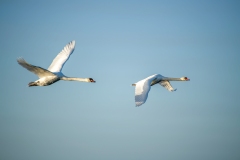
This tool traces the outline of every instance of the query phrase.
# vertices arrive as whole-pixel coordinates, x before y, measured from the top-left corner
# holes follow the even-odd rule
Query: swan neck
[[[175,78],[169,77],[165,77],[163,78],[162,79],[162,80],[175,81],[182,81],[182,79],[180,78]]]
[[[69,77],[62,77],[61,80],[70,81],[77,81],[84,82],[88,82],[88,79],[87,78],[83,78]]]

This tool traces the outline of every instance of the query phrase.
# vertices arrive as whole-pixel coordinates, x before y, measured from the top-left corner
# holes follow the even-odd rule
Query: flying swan
[[[149,91],[150,91],[151,86],[152,86],[158,83],[162,86],[166,88],[168,90],[172,92],[177,90],[175,88],[174,90],[169,81],[187,81],[191,80],[186,77],[176,78],[165,77],[159,74],[155,74],[153,75],[148,77],[144,79],[139,81],[136,83],[132,84],[132,86],[136,86],[135,89],[135,102],[136,106],[139,106],[145,103],[147,99]]]
[[[95,81],[91,78],[82,78],[68,77],[64,75],[61,71],[65,63],[73,52],[75,47],[75,41],[72,41],[64,47],[64,48],[55,58],[52,62],[48,69],[46,69],[36,66],[32,65],[28,63],[22,58],[17,59],[17,62],[23,67],[37,75],[39,78],[39,79],[33,82],[30,82],[28,85],[29,87],[34,86],[47,86],[52,84],[60,80],[71,81],[90,82],[94,83]]]

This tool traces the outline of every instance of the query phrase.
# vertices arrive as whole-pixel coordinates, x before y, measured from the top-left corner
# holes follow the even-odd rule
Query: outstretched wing
[[[47,76],[55,76],[53,73],[43,68],[36,66],[30,64],[26,62],[23,58],[20,58],[16,60],[18,61],[16,62],[20,63],[18,64],[25,68],[31,72],[32,72],[38,76],[40,78]]]
[[[139,106],[145,103],[147,99],[149,91],[150,91],[151,87],[151,83],[155,78],[156,80],[157,75],[152,75],[154,76],[151,76],[136,83],[135,94],[135,102],[136,106]]]
[[[169,81],[165,80],[161,81],[160,80],[159,84],[164,87],[168,90],[172,92],[172,91],[176,91],[178,89],[174,89],[171,85]]]
[[[71,42],[67,44],[64,48],[55,58],[52,62],[48,69],[49,71],[54,72],[61,72],[62,69],[65,63],[69,58],[72,53],[73,53],[75,46],[75,41],[71,41]]]

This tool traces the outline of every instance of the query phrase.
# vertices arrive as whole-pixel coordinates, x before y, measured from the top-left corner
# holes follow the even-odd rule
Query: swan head
[[[88,82],[95,83],[96,81],[91,78],[88,78]]]
[[[181,77],[181,80],[184,81],[190,81],[190,79],[186,77]]]

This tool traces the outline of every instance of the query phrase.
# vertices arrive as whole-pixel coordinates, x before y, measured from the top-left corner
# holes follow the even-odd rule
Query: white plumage
[[[152,85],[154,85],[158,83],[162,86],[166,88],[168,90],[172,92],[173,91],[177,91],[171,85],[169,81],[187,81],[191,80],[186,77],[176,78],[165,77],[159,74],[155,74],[153,75],[148,77],[144,79],[139,81],[131,85],[136,86],[135,89],[135,102],[136,106],[139,106],[145,103],[147,99],[149,91],[150,91]]]
[[[31,82],[27,85],[32,86],[45,86],[50,85],[60,80],[74,81],[89,82],[96,82],[91,78],[83,78],[67,77],[61,72],[63,67],[65,63],[73,52],[75,48],[75,41],[72,41],[64,47],[64,48],[55,58],[52,62],[48,69],[49,70],[36,66],[32,65],[26,62],[23,58],[19,58],[17,61],[21,66],[32,72],[38,76],[40,78],[34,82]]]
[[[73,52],[75,48],[75,41],[73,41],[71,42],[65,46],[63,50],[58,54],[52,62],[48,69],[49,71],[54,72],[61,72],[62,69],[65,63],[69,58],[70,56]]]

